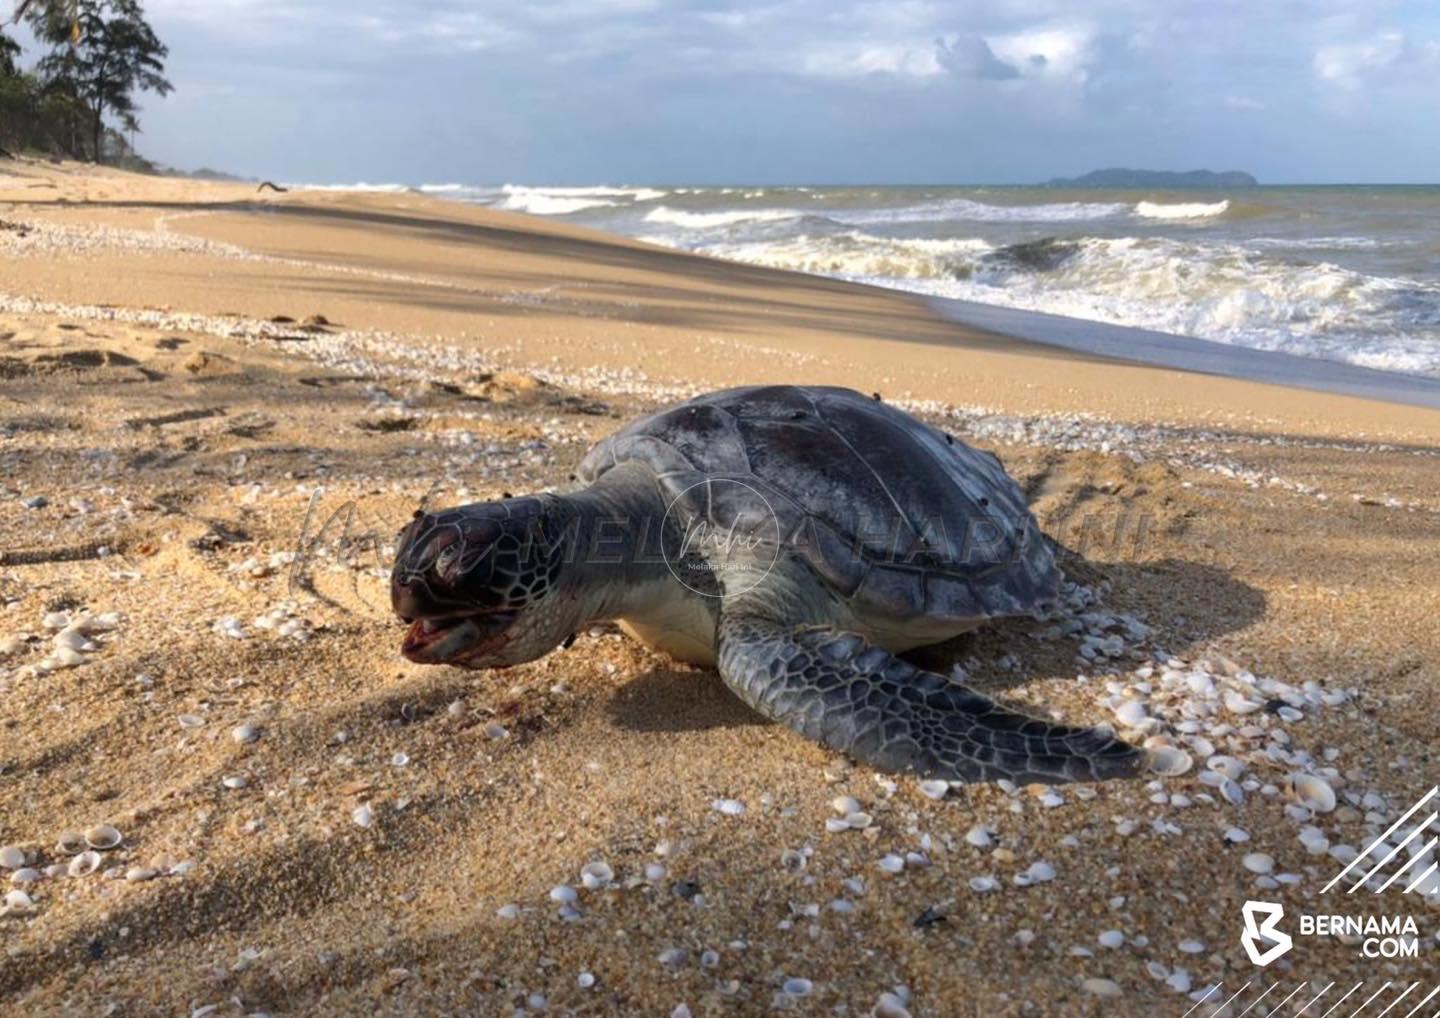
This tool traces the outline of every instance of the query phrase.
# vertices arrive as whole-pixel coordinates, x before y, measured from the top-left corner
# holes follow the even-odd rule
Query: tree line
[[[91,162],[131,163],[138,161],[125,137],[139,131],[137,95],[148,91],[163,96],[173,89],[163,72],[168,50],[146,21],[141,0],[19,0],[10,26],[0,25],[0,155],[29,150]],[[39,54],[30,66],[23,66],[24,51],[13,30],[19,22],[28,27]]]

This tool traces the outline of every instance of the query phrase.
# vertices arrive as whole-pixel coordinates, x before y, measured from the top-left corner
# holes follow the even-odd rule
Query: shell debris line
[[[1240,945],[1241,904],[1252,897],[1315,913],[1338,899],[1318,893],[1344,866],[1422,847],[1404,824],[1375,844],[1436,779],[1440,588],[1422,565],[1435,555],[1434,443],[1381,426],[1349,436],[1280,423],[1279,407],[1145,422],[1048,406],[1025,390],[985,407],[989,374],[943,370],[929,343],[923,368],[874,370],[835,352],[836,334],[721,328],[722,284],[645,307],[601,259],[567,261],[564,279],[513,250],[471,275],[493,221],[450,223],[423,194],[268,196],[261,212],[250,187],[227,212],[32,203],[0,214],[27,232],[0,230],[0,534],[0,1013],[57,1014],[877,1015],[1179,1015],[1219,984],[1236,989],[1253,970]],[[1052,614],[995,624],[914,658],[1046,721],[1108,726],[1146,753],[1142,777],[1099,784],[975,785],[873,771],[757,718],[709,673],[646,650],[611,624],[586,627],[569,648],[501,672],[417,668],[402,660],[387,584],[398,532],[418,507],[567,489],[583,451],[632,418],[760,365],[792,382],[838,382],[883,397],[1004,460],[1064,555],[1069,580]],[[1272,970],[1290,979],[1404,979],[1404,962],[1364,962],[1353,944],[1304,940]],[[1440,880],[1404,899],[1422,925],[1422,965],[1439,959]],[[133,299],[100,292],[111,275],[137,290]],[[295,243],[267,243],[272,223],[294,231]],[[829,288],[815,321],[841,313]]]

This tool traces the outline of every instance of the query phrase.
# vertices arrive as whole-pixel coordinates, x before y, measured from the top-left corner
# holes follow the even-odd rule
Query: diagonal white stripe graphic
[[[1293,1018],[1299,1018],[1308,1008],[1322,997],[1335,985],[1333,981],[1324,988],[1319,994],[1298,1011]]]
[[[1437,813],[1432,813],[1425,821],[1414,829],[1405,839],[1400,842],[1378,863],[1353,886],[1346,893],[1352,893],[1367,882],[1372,876],[1386,865],[1408,844],[1429,827],[1437,818]]]
[[[1440,791],[1440,786],[1435,786],[1417,802],[1389,828],[1377,838],[1320,891],[1321,895],[1326,893],[1348,874],[1355,867],[1373,851],[1376,846],[1383,843],[1413,815],[1419,811],[1424,805]]]
[[[1230,998],[1220,1005],[1212,1012],[1212,1016],[1217,1015],[1222,1011],[1252,984],[1253,980],[1246,983]]]
[[[1440,842],[1440,838],[1431,838],[1424,848],[1416,854],[1394,873],[1375,893],[1381,893],[1394,883],[1396,879],[1421,860]]]
[[[1357,983],[1354,987],[1338,1000],[1325,1012],[1320,1017],[1325,1018],[1345,1001],[1350,996],[1363,985],[1363,981]]]
[[[1387,988],[1392,984],[1388,980],[1384,985],[1367,999],[1356,1011],[1352,1012],[1350,1018],[1355,1018],[1377,997]]]
[[[1224,983],[1217,983],[1198,1000],[1181,1017],[1186,1018],[1207,999],[1213,994],[1219,991]]]
[[[1278,982],[1267,989],[1248,1006],[1235,1017],[1242,1018],[1247,1014],[1258,1004],[1272,991],[1279,985]]]
[[[1440,993],[1440,985],[1438,985],[1409,1012],[1403,1018],[1411,1018],[1424,1007],[1433,998]]]
[[[1440,867],[1440,864],[1432,863],[1428,868],[1407,887],[1403,893],[1409,893],[1415,889]]]
[[[1270,1018],[1278,1013],[1306,984],[1302,982],[1296,986],[1294,990],[1276,1005],[1267,1012],[1266,1018]]]
[[[1396,999],[1375,1017],[1381,1018],[1398,1004],[1416,988],[1420,985],[1419,982],[1415,982],[1395,998]]]

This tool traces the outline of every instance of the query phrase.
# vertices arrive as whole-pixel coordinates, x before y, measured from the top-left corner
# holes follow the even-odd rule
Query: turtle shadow
[[[1135,617],[1151,629],[1149,638],[1126,643],[1145,658],[1157,652],[1179,655],[1251,626],[1266,614],[1266,594],[1213,565],[1171,558],[1142,562],[1091,562],[1067,554],[1062,561],[1069,580],[1093,586],[1108,581],[1109,589],[1089,611]],[[1080,655],[1083,633],[1069,633],[1046,639],[1036,638],[1065,619],[1041,622],[1031,619],[1002,619],[943,643],[917,649],[904,655],[912,664],[948,675],[957,665],[965,668],[977,686],[992,694],[1022,686],[1038,677],[1107,673],[1135,668],[1140,662],[1135,656],[1089,660]]]
[[[1265,594],[1212,565],[1176,559],[1096,563],[1068,555],[1064,563],[1068,579],[1094,586],[1107,581],[1110,589],[1090,611],[1135,616],[1152,629],[1151,637],[1133,646],[1144,658],[1161,651],[1176,655],[1252,625],[1265,614]],[[998,620],[944,642],[909,651],[900,656],[919,667],[948,676],[960,665],[976,688],[997,697],[1039,679],[1104,673],[1137,667],[1141,659],[1131,656],[1091,661],[1080,656],[1081,634],[1065,634],[1044,640],[1035,637],[1057,623],[1023,618]],[[626,730],[660,732],[693,731],[772,723],[739,700],[712,669],[656,667],[639,674],[617,690],[608,707],[612,722]]]
[[[737,698],[713,670],[656,667],[638,674],[615,692],[608,706],[609,717],[616,726],[630,731],[651,732],[679,732],[772,724]]]

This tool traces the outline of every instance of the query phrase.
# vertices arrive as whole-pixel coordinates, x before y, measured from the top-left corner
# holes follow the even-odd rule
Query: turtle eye
[[[452,543],[441,550],[435,560],[434,567],[437,574],[443,576],[451,571],[459,559],[460,551],[458,544]]]

